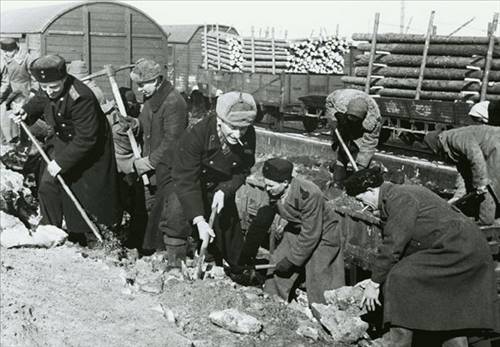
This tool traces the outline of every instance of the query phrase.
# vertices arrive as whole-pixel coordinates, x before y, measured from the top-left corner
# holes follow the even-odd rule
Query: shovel
[[[205,259],[208,246],[208,242],[204,241],[203,241],[201,245],[200,250],[198,257],[196,261],[196,274],[195,278],[202,279],[203,279],[204,274],[203,270],[203,266]],[[214,222],[217,211],[217,208],[213,206],[209,220],[209,225],[212,229]]]

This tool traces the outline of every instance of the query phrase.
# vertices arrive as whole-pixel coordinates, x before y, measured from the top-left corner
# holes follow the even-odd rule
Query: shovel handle
[[[355,171],[358,171],[359,169],[353,157],[338,130],[339,129],[334,129],[335,133],[340,142],[342,147]]]

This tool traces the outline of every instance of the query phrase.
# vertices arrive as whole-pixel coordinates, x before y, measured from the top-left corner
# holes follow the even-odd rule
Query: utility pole
[[[404,33],[405,25],[405,0],[401,0],[400,3],[400,33],[402,34]]]

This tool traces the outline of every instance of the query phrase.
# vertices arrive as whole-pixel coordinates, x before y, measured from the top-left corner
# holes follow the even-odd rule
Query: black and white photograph
[[[488,0],[184,0],[0,0],[0,347],[500,347],[500,1]]]

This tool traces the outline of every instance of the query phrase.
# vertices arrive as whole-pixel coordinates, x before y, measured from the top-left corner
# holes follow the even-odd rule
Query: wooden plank
[[[81,36],[85,35],[84,31],[63,30],[49,30],[48,29],[47,34],[52,35],[57,35],[74,36]]]
[[[79,11],[80,15],[81,16],[72,18],[65,15],[61,17],[60,17],[50,25],[47,29],[50,30],[60,30],[81,31],[82,29],[81,14],[81,10],[80,12]]]
[[[156,25],[147,18],[145,17],[141,14],[137,13],[133,13],[132,22],[133,27],[134,31],[134,34],[154,34],[158,35],[162,33]]]
[[[116,37],[92,37],[92,46],[93,48],[102,49],[119,49],[121,50],[121,54],[119,55],[123,55],[124,46],[123,44],[124,38]]]
[[[489,76],[491,69],[491,63],[493,56],[493,50],[495,42],[494,34],[496,31],[498,23],[498,19],[499,13],[495,13],[488,33],[489,37],[489,42],[488,51],[486,56],[485,71],[482,81],[482,86],[480,96],[480,101],[484,101],[486,98],[488,83]]]
[[[368,67],[367,81],[365,87],[365,93],[369,94],[370,90],[370,85],[372,72],[373,68],[373,64],[375,56],[376,46],[376,41],[378,30],[380,15],[381,14],[377,12],[375,15],[374,24],[371,43],[370,56]]]
[[[205,22],[204,27],[204,34],[203,38],[204,46],[204,65],[205,69],[208,69],[208,60],[207,43],[207,25]]]
[[[422,82],[424,78],[424,73],[426,65],[428,51],[429,49],[431,35],[433,27],[433,23],[434,19],[435,11],[432,11],[430,16],[426,38],[423,51],[422,58],[417,86],[416,91],[415,100],[419,100],[422,87]]]
[[[125,32],[126,36],[124,41],[125,45],[125,56],[127,63],[133,63],[132,58],[133,43],[132,32],[132,14],[129,8],[125,9],[124,17],[125,27]]]
[[[81,16],[83,30],[82,51],[83,58],[88,68],[89,73],[95,72],[92,70],[91,49],[90,24],[90,14],[87,6],[83,6],[82,11],[82,18]]]
[[[90,8],[90,11],[104,14],[108,14],[108,13],[113,16],[117,15],[121,15],[123,19],[124,6],[123,8],[123,6],[110,3],[91,3],[89,4]]]

